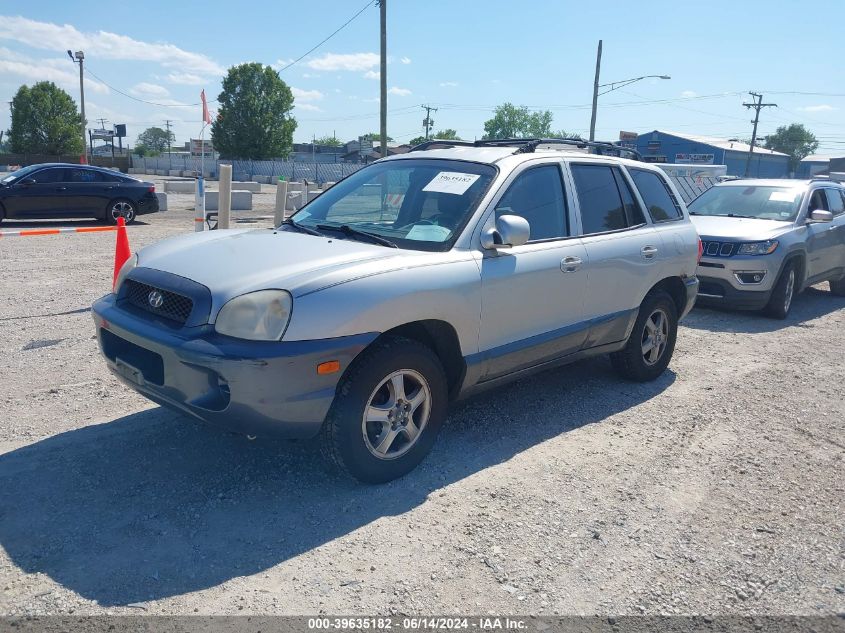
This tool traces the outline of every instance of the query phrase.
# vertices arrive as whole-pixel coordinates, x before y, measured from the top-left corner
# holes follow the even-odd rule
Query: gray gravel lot
[[[381,487],[367,487],[324,473],[310,443],[252,441],[212,429],[146,401],[114,380],[100,361],[88,306],[111,287],[113,233],[0,239],[0,614],[216,614],[576,613],[827,614],[845,611],[845,467],[845,300],[818,286],[797,299],[790,319],[779,323],[756,315],[696,309],[684,322],[669,372],[646,386],[619,381],[605,359],[594,359],[540,375],[455,406],[431,456],[411,476]],[[133,249],[193,228],[192,196],[178,196],[168,212],[144,217],[128,231]],[[233,213],[236,220],[269,227],[274,199],[267,186],[253,212]],[[74,222],[41,222],[36,225],[67,226]],[[28,224],[4,222],[0,230]]]

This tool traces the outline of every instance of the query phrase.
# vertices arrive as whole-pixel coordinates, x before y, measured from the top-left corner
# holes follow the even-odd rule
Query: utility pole
[[[169,162],[169,168],[172,168],[171,139],[170,128],[171,124],[171,120],[167,119],[169,120],[165,120],[166,129],[167,135],[166,139],[167,141],[168,152]]]
[[[386,22],[386,0],[378,0],[380,11],[380,130],[381,154],[383,158],[388,155],[387,144],[387,49]]]
[[[589,140],[594,142],[595,138],[595,130],[597,114],[597,109],[599,86],[602,49],[602,40],[599,40],[598,44],[597,53],[595,74],[593,95],[592,104],[592,111],[590,127]]]
[[[423,121],[423,125],[425,129],[425,139],[429,141],[430,131],[433,126],[434,122],[430,116],[431,111],[437,112],[437,108],[434,108],[428,105],[422,105],[421,107],[426,110],[426,117]]]
[[[83,152],[80,163],[84,164],[88,163],[87,154],[86,123],[84,93],[84,51],[78,51],[73,53],[68,48],[67,53],[71,60],[79,65],[80,85],[80,90],[81,126],[81,132],[83,143]]]
[[[776,103],[762,103],[763,95],[755,92],[748,92],[752,97],[753,103],[742,103],[747,108],[753,108],[755,111],[755,117],[752,122],[753,124],[753,130],[751,142],[747,158],[744,176],[748,177],[750,173],[750,168],[752,156],[756,141],[760,110],[765,107],[777,107]]]

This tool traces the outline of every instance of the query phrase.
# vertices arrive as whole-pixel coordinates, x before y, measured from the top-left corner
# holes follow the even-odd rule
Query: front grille
[[[704,255],[711,257],[730,257],[737,253],[736,252],[737,244],[730,242],[707,241],[702,240],[702,244]]]
[[[136,307],[146,311],[174,321],[180,324],[184,324],[190,315],[193,308],[193,300],[186,296],[152,286],[129,278],[126,282],[126,301]]]

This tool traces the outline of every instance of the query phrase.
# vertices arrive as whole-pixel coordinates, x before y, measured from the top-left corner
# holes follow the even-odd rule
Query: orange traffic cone
[[[131,256],[131,252],[129,244],[128,237],[126,230],[125,221],[123,217],[117,218],[117,234],[115,254],[113,278],[113,291],[117,280],[118,274],[122,266]]]

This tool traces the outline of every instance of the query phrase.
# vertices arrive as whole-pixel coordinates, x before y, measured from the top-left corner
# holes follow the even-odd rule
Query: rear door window
[[[93,170],[78,168],[70,168],[66,170],[66,181],[74,183],[88,183],[103,182],[104,180],[101,173]]]
[[[580,206],[583,235],[626,229],[643,223],[642,213],[634,202],[631,193],[618,169],[609,166],[575,163],[571,167]],[[628,200],[625,202],[618,183],[622,184]]]
[[[628,170],[654,223],[676,220],[682,217],[681,209],[662,177],[654,172],[635,168]]]

